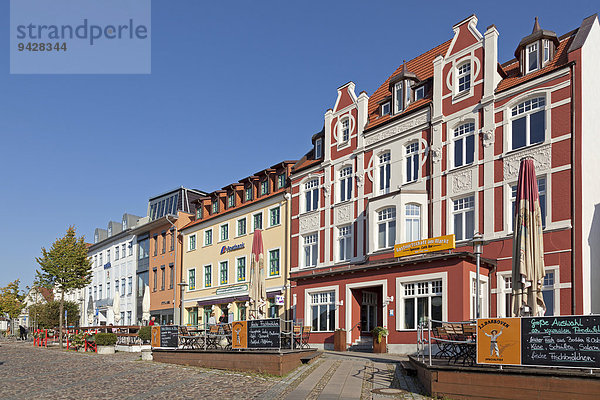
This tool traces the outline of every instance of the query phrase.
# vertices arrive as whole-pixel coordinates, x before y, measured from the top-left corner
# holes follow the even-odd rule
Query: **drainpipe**
[[[430,137],[429,144],[429,177],[428,188],[430,199],[428,199],[428,237],[433,237],[433,184],[434,166],[432,154],[433,138],[433,128],[431,120],[433,113],[433,105],[431,102],[429,105],[430,114],[429,115],[429,133]]]
[[[173,321],[175,324],[175,317],[177,308],[176,301],[176,296],[177,296],[176,292],[178,284],[176,282],[172,282],[173,284],[173,317],[174,321]],[[165,219],[170,223],[174,230],[173,234],[179,239],[179,234],[177,228],[171,220],[170,220],[168,215],[165,215]],[[175,257],[177,258],[179,253],[183,253],[177,251],[178,243],[175,249],[176,254]],[[173,276],[174,280],[176,280],[176,276]],[[180,265],[182,269],[182,261]],[[181,278],[184,276],[180,274]],[[179,320],[180,324],[183,322]],[[176,269],[176,264],[175,267]],[[176,270],[175,273],[176,275]]]
[[[576,159],[575,154],[576,149],[575,142],[575,134],[574,130],[575,126],[575,109],[574,102],[575,98],[574,93],[575,73],[575,61],[573,61],[570,66],[571,78],[570,86],[571,106],[571,120],[570,124],[571,134],[571,189],[570,197],[571,203],[571,285],[571,315],[576,315],[576,281],[575,277],[576,273],[576,269],[575,265],[576,261],[575,253],[576,237],[575,238],[576,230],[575,215],[576,211],[575,198],[575,163]]]
[[[286,192],[284,196],[286,203],[286,216],[285,239],[285,252],[286,268],[284,268],[284,297],[284,302],[286,309],[285,311],[286,319],[289,320],[293,318],[291,314],[291,284],[289,284],[289,278],[290,272],[289,272],[291,265],[291,260],[289,248],[289,239],[291,234],[290,230],[291,220],[291,193]]]

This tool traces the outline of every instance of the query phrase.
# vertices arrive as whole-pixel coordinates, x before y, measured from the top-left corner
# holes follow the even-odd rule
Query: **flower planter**
[[[97,353],[100,354],[114,354],[115,352],[115,346],[97,346]]]
[[[347,349],[346,336],[346,331],[344,330],[339,329],[334,332],[334,350],[337,351],[346,351]]]
[[[141,356],[142,360],[147,361],[152,361],[153,359],[153,357],[151,349],[142,349],[141,352]]]
[[[382,337],[380,343],[377,342],[377,339],[375,335],[373,338],[373,353],[387,353],[387,337]]]

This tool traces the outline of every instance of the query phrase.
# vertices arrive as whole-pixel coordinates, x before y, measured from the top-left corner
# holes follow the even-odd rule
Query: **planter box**
[[[100,354],[114,354],[115,352],[115,346],[97,346],[97,353]]]
[[[387,353],[387,337],[382,337],[380,343],[377,343],[377,340],[375,336],[373,338],[373,353]]]
[[[346,336],[346,331],[344,330],[336,330],[334,333],[334,350],[337,351],[346,351],[347,349]]]

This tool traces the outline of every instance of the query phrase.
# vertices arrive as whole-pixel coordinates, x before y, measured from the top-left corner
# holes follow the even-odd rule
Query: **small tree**
[[[78,238],[76,236],[75,228],[70,225],[64,237],[58,239],[54,242],[49,250],[41,248],[42,256],[36,259],[42,270],[36,270],[37,280],[40,285],[49,288],[56,288],[61,294],[60,300],[59,331],[59,342],[61,349],[62,347],[64,304],[64,292],[74,289],[82,289],[91,282],[91,260],[88,258],[87,249],[83,236]]]
[[[18,317],[20,313],[24,306],[23,302],[24,294],[20,291],[19,286],[20,280],[16,280],[9,283],[7,286],[0,288],[0,315],[7,314],[11,320],[13,320]]]
[[[38,303],[30,306],[30,316],[33,312],[37,317],[37,323],[40,328],[54,328],[60,325],[60,314],[64,315],[64,311],[61,314],[60,307],[60,301],[51,301],[47,303]],[[67,311],[68,319],[77,322],[79,319],[80,313],[79,306],[76,302],[68,301],[64,301],[63,310]]]

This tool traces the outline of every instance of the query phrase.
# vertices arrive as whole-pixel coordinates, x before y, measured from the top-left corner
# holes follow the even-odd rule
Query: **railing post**
[[[428,319],[428,348],[429,366],[433,365],[432,364],[432,360],[431,337],[431,319]]]

